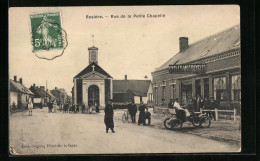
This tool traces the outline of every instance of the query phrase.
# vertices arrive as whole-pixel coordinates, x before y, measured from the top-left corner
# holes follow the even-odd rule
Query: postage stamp
[[[33,52],[46,51],[57,49],[61,49],[63,54],[63,50],[67,47],[66,38],[66,32],[62,29],[61,25],[61,16],[60,12],[48,12],[50,13],[45,13],[31,14],[30,17],[31,26],[32,44],[32,48]],[[59,51],[58,53],[54,54],[53,53],[51,57],[47,57],[46,59],[52,59],[58,55],[62,55]],[[42,58],[46,58],[42,54]]]

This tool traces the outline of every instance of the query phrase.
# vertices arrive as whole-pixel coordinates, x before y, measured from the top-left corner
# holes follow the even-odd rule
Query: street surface
[[[146,126],[129,123],[122,123],[121,119],[122,111],[115,111],[114,121],[116,133],[105,133],[104,116],[104,112],[102,111],[98,114],[78,114],[64,113],[57,111],[57,113],[48,113],[48,108],[41,109],[33,109],[33,116],[28,116],[28,111],[10,114],[10,145],[13,149],[15,154],[21,155],[36,154],[99,154],[132,153],[170,153],[219,152],[235,152],[239,151],[239,148],[230,144],[209,139],[190,134],[182,133],[164,129],[153,128]]]

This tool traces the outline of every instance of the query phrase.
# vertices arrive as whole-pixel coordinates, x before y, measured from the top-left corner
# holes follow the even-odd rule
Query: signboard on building
[[[202,73],[206,71],[206,66],[207,68],[206,64],[181,64],[179,65],[169,65],[169,73],[178,73],[176,74],[181,73]]]

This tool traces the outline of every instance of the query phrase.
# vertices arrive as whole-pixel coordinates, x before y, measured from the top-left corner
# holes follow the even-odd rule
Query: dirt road
[[[134,153],[178,153],[201,152],[235,152],[240,150],[236,146],[192,135],[180,133],[163,129],[158,129],[130,123],[122,123],[120,119],[121,114],[115,111],[115,129],[116,133],[105,133],[104,116],[103,110],[100,114],[65,114],[60,112],[54,113],[48,113],[46,108],[42,109],[33,109],[33,116],[27,116],[27,112],[23,112],[15,113],[10,115],[10,144],[17,154],[25,155],[28,154],[91,154]]]

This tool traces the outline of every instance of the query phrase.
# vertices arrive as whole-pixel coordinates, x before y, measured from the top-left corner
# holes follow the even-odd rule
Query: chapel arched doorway
[[[99,101],[99,96],[100,98],[99,93],[99,87],[96,85],[91,85],[90,87],[89,85],[88,92],[88,104],[93,105],[96,103],[99,103],[97,104],[101,103]]]

